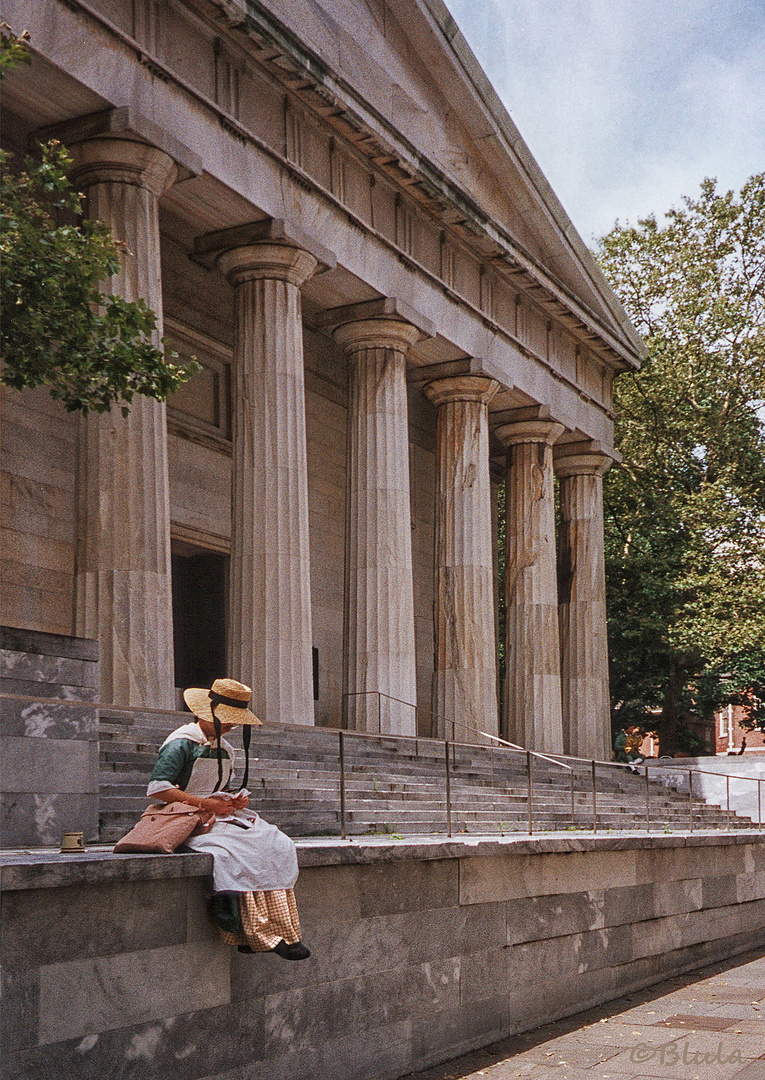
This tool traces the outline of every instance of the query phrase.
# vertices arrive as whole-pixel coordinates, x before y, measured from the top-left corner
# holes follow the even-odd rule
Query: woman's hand
[[[240,808],[236,806],[236,801],[220,795],[214,794],[206,798],[200,800],[200,804],[201,808],[212,812],[219,816],[227,816],[233,813],[234,810]]]

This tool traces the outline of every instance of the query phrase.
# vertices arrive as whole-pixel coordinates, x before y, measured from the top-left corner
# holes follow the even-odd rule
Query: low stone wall
[[[694,773],[692,781],[694,794],[707,802],[730,810],[732,814],[748,818],[756,824],[761,819],[765,824],[765,789],[757,781],[765,781],[765,754],[748,753],[743,755],[679,759],[662,759],[651,761],[649,774],[653,780],[658,780],[680,792],[688,792],[689,784],[688,769],[699,769],[701,773]]]
[[[149,856],[6,854],[2,867],[3,998],[2,1077],[11,1080],[155,1080],[387,1080],[714,960],[761,945],[765,939],[765,840],[754,833],[726,835],[659,836],[348,843],[336,841],[301,843],[298,898],[310,960],[292,965],[273,955],[245,956],[219,943],[205,913],[210,866],[208,855]]]
[[[58,845],[65,830],[83,831],[87,841],[98,838],[98,712],[91,703],[98,699],[98,645],[96,641],[0,626],[0,693],[10,697],[0,696],[0,848]],[[46,699],[64,699],[67,705],[47,703]]]

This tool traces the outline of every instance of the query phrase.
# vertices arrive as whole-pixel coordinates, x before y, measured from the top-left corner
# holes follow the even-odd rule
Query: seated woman
[[[231,679],[217,679],[210,690],[192,687],[184,692],[184,699],[197,720],[173,731],[163,743],[147,791],[148,797],[169,803],[184,802],[213,812],[216,816],[212,830],[186,840],[186,847],[213,854],[214,893],[211,908],[220,927],[223,940],[248,953],[272,951],[288,960],[306,959],[311,952],[300,942],[299,918],[292,889],[299,875],[295,845],[289,837],[248,809],[249,795],[244,786],[235,794],[233,787],[234,748],[222,737],[238,725],[245,725],[243,742],[248,755],[250,726],[262,723],[248,708],[251,688]],[[249,763],[247,758],[244,780],[246,785]]]

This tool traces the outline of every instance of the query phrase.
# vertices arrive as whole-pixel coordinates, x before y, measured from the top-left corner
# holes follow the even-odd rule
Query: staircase
[[[378,739],[355,738],[348,732],[345,739],[346,828],[349,835],[400,834],[445,834],[446,828],[444,745],[433,740],[406,740],[387,735]],[[340,777],[337,730],[294,726],[254,728],[251,750],[249,787],[252,807],[291,836],[340,835]],[[160,746],[171,729],[190,720],[188,712],[173,717],[112,711],[100,715],[100,841],[111,844],[131,828],[147,805],[146,786]],[[524,755],[485,747],[457,746],[450,753],[452,833],[456,834],[508,834],[528,831],[528,785]],[[593,828],[592,779],[589,765],[581,764],[575,773],[573,818],[569,772],[548,762],[533,759],[533,832]],[[597,767],[597,828],[604,830],[645,829],[645,778],[603,763]],[[689,798],[653,781],[650,785],[651,831],[689,829]],[[693,808],[694,828],[752,828],[751,821],[694,798]],[[237,775],[242,778],[243,752],[237,755]]]

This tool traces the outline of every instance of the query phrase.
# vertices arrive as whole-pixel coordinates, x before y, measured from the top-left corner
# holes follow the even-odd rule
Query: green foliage
[[[7,71],[21,63],[29,64],[31,60],[27,46],[29,38],[28,31],[21,35],[16,35],[7,23],[1,23],[0,28],[0,80],[4,78]]]
[[[117,402],[125,414],[135,393],[163,400],[198,369],[196,363],[184,366],[173,363],[174,354],[165,354],[151,341],[157,319],[142,301],[135,303],[101,292],[102,285],[118,271],[125,250],[113,240],[108,227],[83,216],[80,196],[72,188],[66,173],[72,161],[59,143],[43,145],[39,159],[27,159],[20,170],[14,170],[12,156],[0,151],[0,305],[3,315],[0,331],[0,382],[17,390],[48,384],[52,397],[62,402],[68,411],[104,412]],[[28,58],[25,42],[4,26],[0,42],[0,71]]]
[[[663,750],[679,747],[686,720],[702,718],[725,701],[746,701],[750,691],[765,683],[765,436],[761,419],[765,387],[765,173],[751,177],[739,193],[718,193],[713,180],[704,180],[698,200],[687,198],[660,223],[652,216],[632,227],[618,225],[601,241],[598,255],[608,278],[647,344],[650,353],[639,372],[619,377],[616,384],[617,444],[626,462],[606,479],[606,543],[612,688],[616,725],[634,722],[659,730]]]

